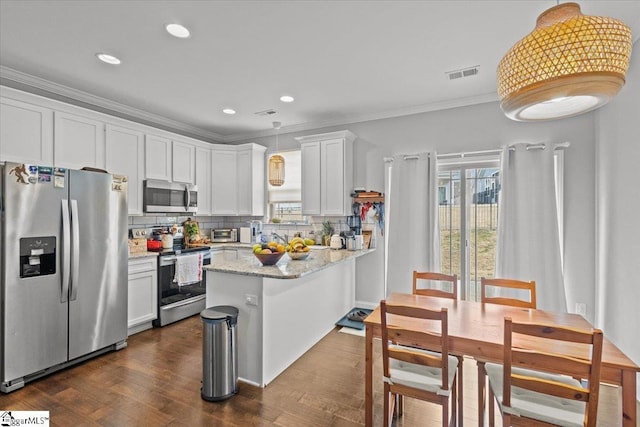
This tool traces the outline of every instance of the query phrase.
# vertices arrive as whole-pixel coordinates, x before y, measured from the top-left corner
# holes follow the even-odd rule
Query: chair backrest
[[[535,281],[526,282],[512,279],[494,278],[489,279],[482,277],[481,280],[481,303],[490,303],[513,306],[527,308],[537,308],[536,295],[536,286]],[[487,288],[494,288],[506,288],[520,290],[525,290],[529,291],[529,301],[516,298],[512,298],[504,296],[487,296]]]
[[[442,390],[448,390],[448,324],[447,309],[435,310],[389,303],[382,299],[380,304],[381,312],[381,327],[383,358],[383,372],[385,378],[390,378],[390,358],[411,363],[440,368],[442,372]],[[424,321],[432,321],[433,327],[429,326],[429,331],[425,327]],[[433,332],[437,329],[435,321],[440,323],[440,332]],[[427,354],[419,349],[429,350],[434,353]]]
[[[430,272],[423,272],[413,271],[413,295],[421,295],[441,297],[455,299],[457,299],[458,294],[457,289],[457,275],[448,275],[440,273]],[[435,282],[449,282],[451,291],[447,291],[443,289],[430,287],[426,288],[418,288],[417,283],[418,279]]]
[[[546,324],[522,323],[514,322],[507,316],[504,321],[504,359],[503,382],[503,405],[511,406],[511,388],[516,387],[563,398],[586,402],[584,426],[596,426],[603,337],[602,331],[596,329],[582,330]],[[512,371],[512,367],[565,375],[569,377],[584,379],[580,386],[527,375],[520,370],[516,375]],[[571,355],[561,352],[570,348]],[[519,342],[514,347],[514,339]]]

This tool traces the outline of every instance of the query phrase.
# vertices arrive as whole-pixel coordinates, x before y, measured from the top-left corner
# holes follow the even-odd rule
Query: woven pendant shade
[[[615,96],[624,84],[631,54],[632,38],[630,28],[620,21],[612,18],[582,15],[579,5],[575,3],[564,3],[547,10],[539,16],[534,31],[515,44],[502,59],[497,69],[498,93],[501,98],[501,107],[507,117],[519,121],[535,121],[569,117],[595,109],[605,104]]]
[[[285,174],[285,168],[284,170],[285,163],[284,158],[280,155],[277,154],[270,157],[268,164],[268,179],[269,183],[273,186],[281,186],[284,184]]]

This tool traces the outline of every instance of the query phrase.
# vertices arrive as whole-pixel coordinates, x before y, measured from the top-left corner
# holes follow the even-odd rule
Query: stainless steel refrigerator
[[[1,337],[0,392],[9,392],[22,387],[24,383],[104,352],[125,347],[127,335],[127,264],[128,260],[126,178],[106,173],[10,163],[0,166],[0,208],[1,216],[0,239],[1,311],[0,320]]]

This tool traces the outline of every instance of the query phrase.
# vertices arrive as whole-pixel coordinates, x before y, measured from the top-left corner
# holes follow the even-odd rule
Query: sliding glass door
[[[441,272],[458,275],[460,299],[479,301],[480,277],[494,277],[498,210],[498,200],[500,187],[498,159],[486,161],[440,165],[438,171],[439,201],[439,215],[441,250]]]

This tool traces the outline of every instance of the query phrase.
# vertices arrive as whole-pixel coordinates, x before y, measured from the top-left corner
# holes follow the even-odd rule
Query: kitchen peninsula
[[[321,249],[312,249],[309,257],[305,260],[291,260],[286,253],[275,266],[262,266],[250,249],[244,249],[230,246],[219,249],[226,254],[212,257],[212,264],[204,267],[207,272],[206,306],[231,305],[239,309],[237,330],[239,379],[258,386],[265,386],[308,350],[333,328],[335,323],[355,305],[355,266],[357,258],[374,251],[373,249],[356,251]]]

